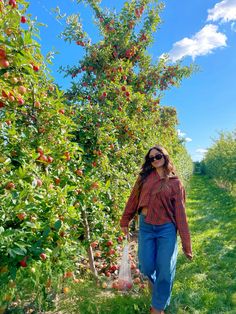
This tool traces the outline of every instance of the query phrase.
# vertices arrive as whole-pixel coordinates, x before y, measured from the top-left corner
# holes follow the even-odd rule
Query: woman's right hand
[[[128,235],[129,229],[128,227],[121,227],[122,232],[126,235]]]

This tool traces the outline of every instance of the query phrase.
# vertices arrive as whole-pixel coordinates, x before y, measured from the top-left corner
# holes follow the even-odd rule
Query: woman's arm
[[[125,207],[124,211],[120,220],[120,226],[123,227],[128,227],[129,223],[135,215],[135,213],[136,213],[139,200],[139,193],[138,189],[140,180],[141,180],[141,176],[139,175],[133,187],[130,195]]]
[[[178,179],[178,183],[176,186],[176,192],[174,196],[175,206],[175,216],[177,227],[181,240],[182,244],[182,248],[186,256],[190,258],[191,260],[192,255],[192,251],[190,234],[188,224],[186,212],[185,207],[186,195],[185,190],[181,182]]]

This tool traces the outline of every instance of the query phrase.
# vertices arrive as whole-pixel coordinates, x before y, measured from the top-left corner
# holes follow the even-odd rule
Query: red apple
[[[55,184],[58,185],[59,185],[61,181],[60,178],[55,178]]]
[[[53,162],[53,158],[50,156],[48,156],[47,159],[48,162],[51,163]]]
[[[111,265],[109,269],[112,273],[113,272],[117,270],[118,270],[118,265]]]
[[[25,16],[21,16],[21,23],[26,23],[27,21],[26,17]]]
[[[95,241],[90,244],[92,248],[96,248],[98,245],[98,241]]]
[[[5,68],[9,67],[10,64],[9,63],[6,59],[0,59],[0,67]]]
[[[33,65],[33,70],[36,72],[40,71],[39,70],[39,66],[35,65]]]
[[[15,188],[15,184],[12,182],[8,182],[6,185],[6,189],[10,190]]]
[[[45,253],[42,253],[41,252],[40,257],[43,261],[46,260],[47,257]]]
[[[2,92],[2,97],[7,98],[8,98],[8,93],[6,93],[3,89]]]
[[[69,152],[65,152],[64,154],[66,158],[67,161],[71,159],[70,156]]]
[[[106,244],[108,247],[113,245],[113,243],[110,239],[109,242],[108,240]]]
[[[15,101],[15,97],[11,94],[8,96],[8,100],[11,102],[14,102]]]
[[[39,187],[43,186],[42,185],[42,180],[38,179],[36,181],[36,185]]]
[[[93,182],[91,186],[91,189],[95,189],[99,188],[99,184],[97,182]]]
[[[95,257],[101,257],[101,252],[100,251],[96,251],[94,254]]]
[[[34,104],[35,109],[36,108],[40,108],[41,107],[41,103],[39,101],[35,101]]]
[[[21,266],[22,267],[27,267],[26,259],[24,258],[23,260],[19,261],[19,263]]]
[[[14,8],[15,8],[17,4],[15,0],[9,0],[9,5],[10,5]]]
[[[41,156],[42,154],[43,156],[44,152],[42,148],[43,147],[39,147],[38,146],[37,151]]]
[[[111,255],[115,254],[115,250],[114,249],[110,249],[109,251],[109,255]]]
[[[82,169],[78,169],[74,172],[79,176],[82,176],[83,174],[83,170]]]
[[[23,105],[24,103],[24,99],[20,97],[17,99],[19,105]]]
[[[4,103],[0,101],[0,108],[2,108],[6,105]]]
[[[117,240],[118,242],[122,242],[123,240],[123,236],[118,236]]]
[[[25,87],[21,85],[21,86],[18,87],[18,92],[22,95],[26,93],[27,91],[26,87]]]
[[[26,216],[26,213],[22,212],[23,213],[18,213],[17,216],[19,220],[24,220]]]
[[[43,155],[40,155],[40,157],[38,157],[38,160],[45,162],[49,161],[47,160],[47,156]]]

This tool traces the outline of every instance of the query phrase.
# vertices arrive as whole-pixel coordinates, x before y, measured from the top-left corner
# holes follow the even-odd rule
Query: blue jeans
[[[145,222],[145,216],[141,213],[139,217],[138,252],[139,269],[143,275],[147,276],[153,285],[152,294],[152,306],[157,310],[163,310],[170,304],[171,294],[175,274],[178,250],[177,241],[177,231],[176,227],[172,222],[159,225],[153,225]]]

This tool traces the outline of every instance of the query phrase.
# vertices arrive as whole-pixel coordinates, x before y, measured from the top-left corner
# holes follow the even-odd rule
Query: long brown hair
[[[163,180],[161,185],[160,186],[159,191],[168,186],[168,182],[170,174],[171,175],[176,175],[176,170],[171,160],[167,151],[163,146],[159,145],[154,145],[154,146],[150,148],[148,152],[145,156],[144,158],[144,162],[141,167],[141,170],[139,174],[138,187],[138,192],[140,193],[142,186],[146,179],[149,175],[154,169],[149,158],[149,154],[152,149],[156,149],[159,152],[163,154],[165,161],[164,166],[163,164],[164,174],[164,180]]]

